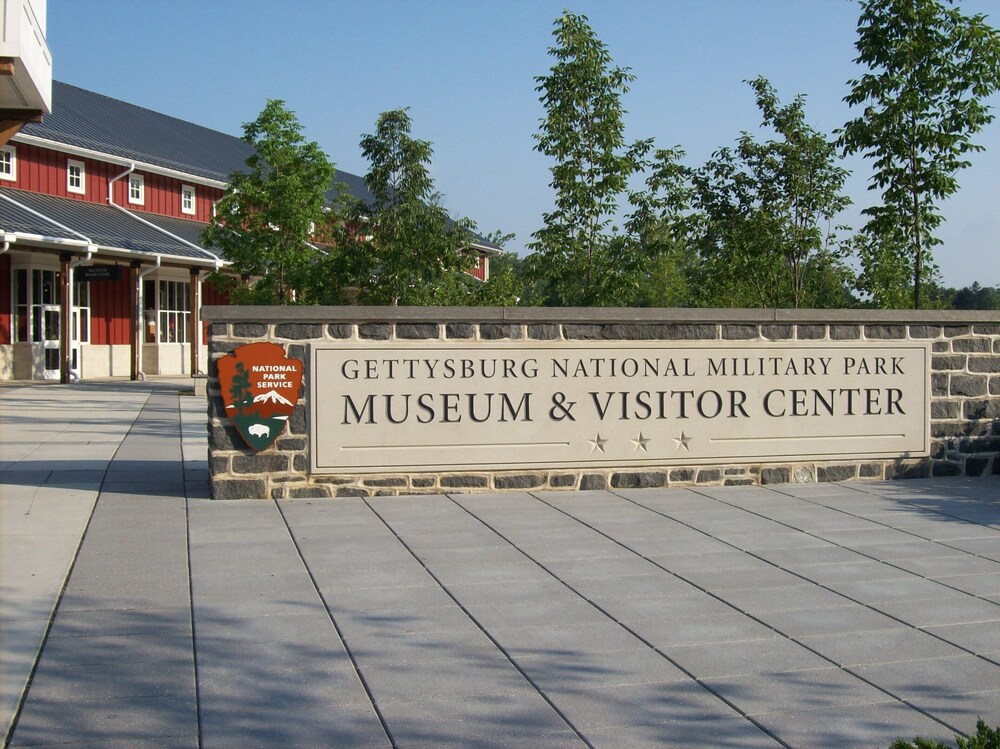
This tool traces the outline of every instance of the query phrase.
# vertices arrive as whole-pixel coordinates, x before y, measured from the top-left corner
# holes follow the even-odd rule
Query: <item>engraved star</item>
[[[603,453],[605,452],[604,446],[608,440],[606,438],[602,438],[598,432],[595,439],[589,441],[592,447],[591,452],[593,453],[596,449]]]
[[[638,451],[647,452],[647,444],[651,441],[650,438],[644,437],[640,431],[637,438],[632,440],[634,447],[634,451]]]
[[[679,437],[674,439],[676,446],[677,451],[682,448],[686,451],[690,450],[689,444],[692,438],[687,436],[683,431]]]

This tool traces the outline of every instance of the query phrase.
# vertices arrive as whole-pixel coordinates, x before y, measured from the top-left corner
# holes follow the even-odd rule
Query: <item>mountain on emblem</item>
[[[247,444],[256,452],[269,447],[282,432],[297,403],[302,383],[302,362],[288,358],[280,344],[262,342],[240,346],[218,361],[219,380],[227,415]]]

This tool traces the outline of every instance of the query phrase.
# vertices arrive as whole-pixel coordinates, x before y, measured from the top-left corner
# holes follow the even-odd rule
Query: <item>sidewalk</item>
[[[4,727],[16,715],[8,746],[187,747],[887,747],[894,738],[920,735],[950,742],[956,732],[973,732],[977,716],[1000,725],[1000,479],[620,491],[321,500],[214,502],[208,500],[203,400],[177,393],[183,381],[0,388],[0,613]]]

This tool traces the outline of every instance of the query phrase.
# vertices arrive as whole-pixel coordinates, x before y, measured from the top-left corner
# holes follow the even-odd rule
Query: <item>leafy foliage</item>
[[[934,277],[931,248],[940,242],[934,235],[942,220],[937,203],[958,190],[957,171],[969,165],[968,153],[983,150],[970,139],[994,118],[983,101],[1000,87],[1000,35],[980,15],[969,17],[937,0],[861,0],[856,61],[870,70],[850,83],[852,90],[845,100],[851,107],[863,107],[861,114],[846,124],[840,134],[840,143],[847,154],[861,153],[874,161],[870,189],[881,191],[881,204],[866,209],[869,254],[861,256],[865,278],[874,284],[872,294],[878,301],[895,301],[884,284],[899,282],[896,273],[900,255],[908,258],[914,308],[922,304],[921,286]]]
[[[246,162],[247,170],[230,175],[228,190],[218,204],[215,217],[202,235],[205,242],[221,249],[236,273],[244,277],[245,284],[232,284],[228,290],[233,301],[240,303],[283,304],[307,301],[307,294],[320,252],[311,240],[314,228],[334,218],[325,209],[335,170],[316,142],[305,142],[296,116],[279,100],[270,100],[255,121],[244,125],[244,140],[255,148]]]
[[[544,226],[533,234],[532,255],[527,258],[528,269],[534,280],[538,301],[556,306],[626,304],[635,296],[645,256],[634,237],[611,226],[632,176],[642,171],[652,142],[640,141],[630,145],[625,142],[622,98],[634,77],[628,69],[614,66],[609,52],[590,26],[587,17],[566,12],[554,24],[555,43],[548,52],[556,60],[548,75],[535,78],[546,114],[536,138],[536,150],[556,160],[550,170],[555,197],[555,209],[543,215]]]
[[[738,303],[769,308],[842,303],[844,299],[830,298],[829,282],[839,290],[846,275],[842,252],[828,223],[850,203],[841,192],[848,172],[838,164],[835,144],[805,122],[805,97],[799,94],[791,104],[781,105],[771,84],[762,77],[748,82],[755,92],[764,127],[771,128],[779,138],[760,143],[747,131],[741,135],[734,150],[726,147],[717,150],[710,161],[694,173],[694,203],[703,213],[696,237],[714,286],[722,285],[738,295]]]
[[[474,240],[472,221],[452,220],[441,205],[428,169],[433,150],[430,142],[411,137],[411,120],[405,108],[382,113],[377,120],[374,133],[363,136],[360,146],[370,165],[364,181],[375,199],[371,205],[354,204],[349,220],[334,242],[336,249],[324,263],[322,298],[327,302],[341,303],[351,301],[379,305],[452,304],[462,302],[469,294],[469,281],[462,272],[470,267],[475,258],[463,250]]]
[[[977,721],[977,731],[975,735],[967,739],[956,735],[956,749],[1000,749],[1000,726],[992,730],[980,717]],[[891,744],[889,749],[949,749],[946,745],[938,741],[916,737],[912,743],[902,739],[898,739]]]

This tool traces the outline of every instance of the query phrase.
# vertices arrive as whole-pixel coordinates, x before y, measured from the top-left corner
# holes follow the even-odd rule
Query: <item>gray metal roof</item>
[[[220,253],[201,244],[200,235],[206,224],[188,220],[143,213],[125,212],[107,205],[3,188],[2,193],[14,201],[0,200],[0,231],[60,239],[81,240],[80,233],[100,248],[154,255],[158,254],[187,260],[194,259],[209,261]],[[199,251],[138,220],[136,216],[207,250],[210,254]],[[55,222],[73,228],[78,234],[61,229]]]
[[[233,172],[244,170],[246,160],[253,152],[252,147],[240,138],[58,81],[53,81],[52,110],[41,123],[29,123],[22,128],[22,133],[63,144],[89,149],[124,159],[141,162],[201,177],[225,182]],[[350,193],[366,203],[371,203],[374,199],[360,176],[337,170],[334,182],[342,182]]]

